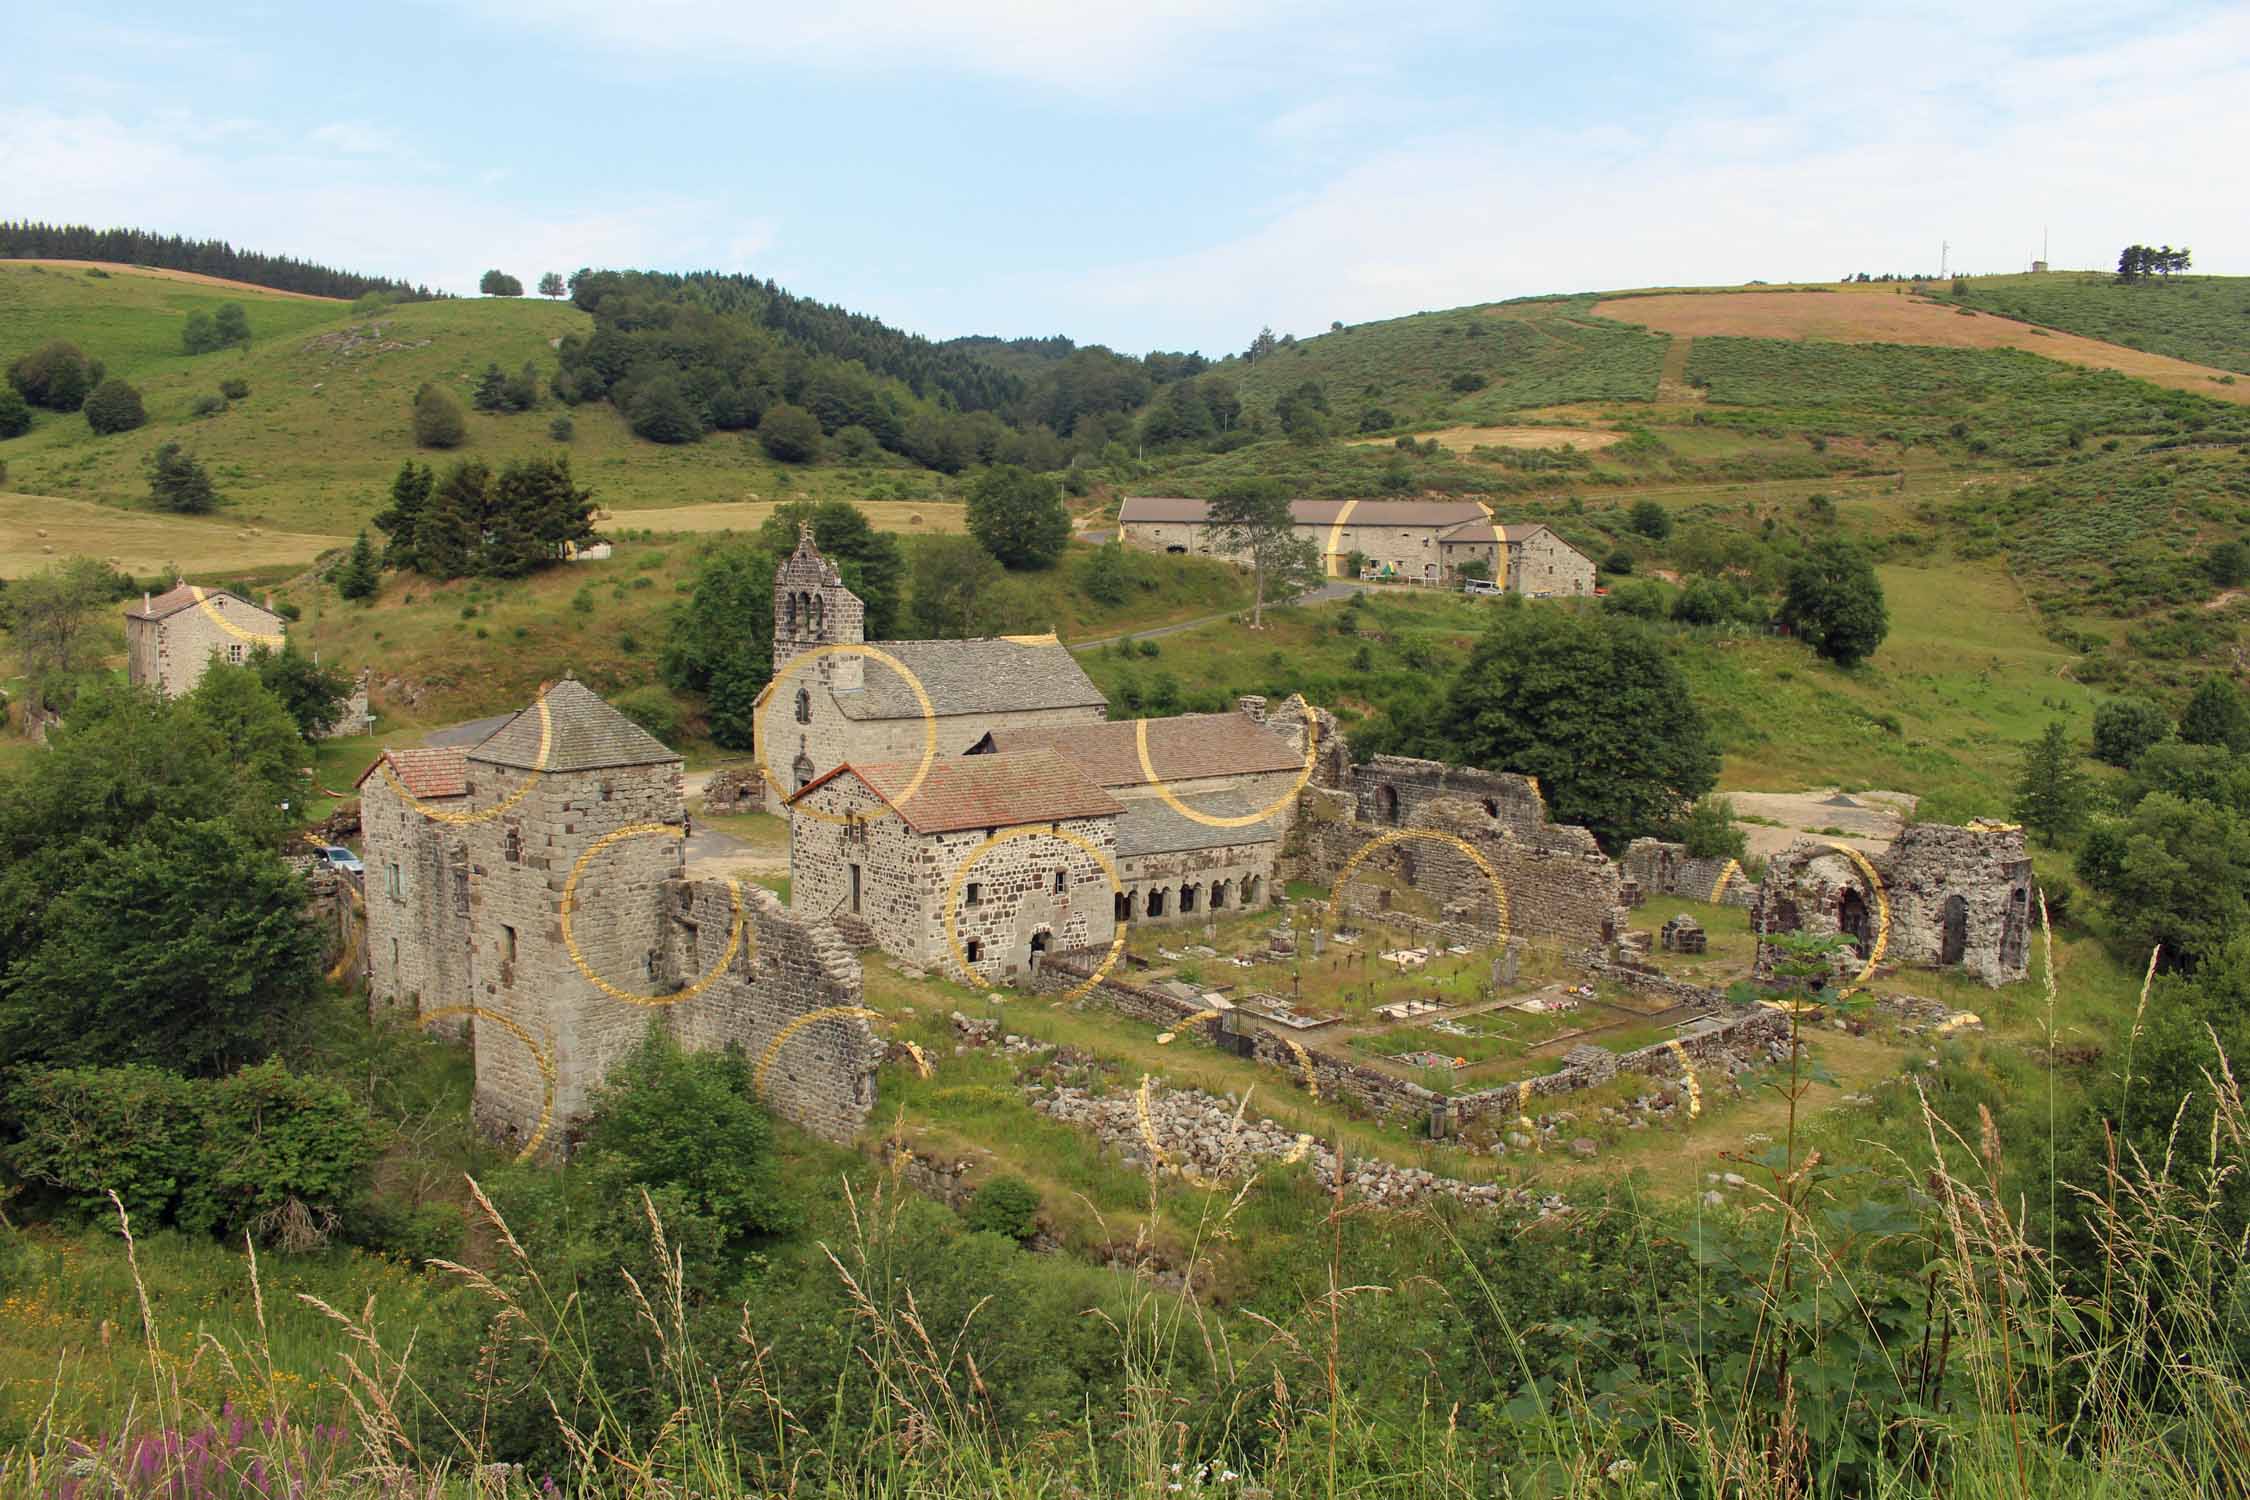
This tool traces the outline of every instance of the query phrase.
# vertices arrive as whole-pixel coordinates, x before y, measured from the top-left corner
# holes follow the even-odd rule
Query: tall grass
[[[1644,1350],[1688,1369],[1684,1400],[1605,1388],[1593,1364],[1539,1362],[1530,1325],[1445,1215],[1427,1225],[1463,1262],[1460,1283],[1496,1332],[1482,1355],[1522,1394],[1503,1411],[1465,1411],[1440,1389],[1386,1413],[1355,1392],[1354,1311],[1419,1289],[1354,1281],[1345,1228],[1380,1212],[1333,1193],[1319,1222],[1327,1259],[1313,1291],[1288,1316],[1225,1317],[1206,1298],[1213,1248],[1241,1232],[1256,1179],[1204,1198],[1168,1267],[1149,1251],[1148,1226],[1164,1209],[1155,1188],[1129,1260],[1130,1295],[1096,1317],[1116,1347],[1117,1395],[1030,1432],[1006,1428],[973,1351],[974,1327],[1012,1312],[986,1299],[948,1327],[931,1322],[901,1247],[897,1179],[848,1196],[845,1233],[825,1253],[851,1313],[850,1347],[872,1401],[812,1411],[784,1401],[766,1334],[744,1314],[727,1348],[698,1343],[686,1262],[644,1196],[654,1284],[617,1272],[653,1353],[649,1373],[668,1415],[636,1428],[603,1388],[577,1288],[552,1284],[481,1190],[471,1189],[496,1251],[492,1270],[436,1263],[497,1311],[480,1358],[495,1368],[509,1344],[537,1352],[535,1389],[568,1456],[566,1472],[536,1474],[490,1462],[487,1408],[432,1411],[413,1348],[387,1346],[372,1314],[308,1298],[335,1328],[334,1373],[352,1414],[346,1433],[303,1426],[273,1371],[257,1257],[244,1260],[258,1311],[256,1335],[196,1351],[264,1384],[272,1406],[254,1422],[193,1406],[174,1373],[181,1340],[139,1291],[146,1380],[138,1405],[106,1440],[72,1439],[48,1415],[0,1465],[0,1493],[46,1496],[619,1496],[1021,1497],[1212,1494],[1252,1497],[1473,1496],[1965,1497],[2231,1495],[2250,1493],[2250,1373],[2241,1343],[2246,1247],[2217,1226],[2220,1188],[2250,1159],[2250,1117],[2229,1060],[2214,1055],[2214,1121],[2201,1139],[2171,1138],[2153,1161],[2117,1143],[2100,1182],[2052,1185],[2082,1205],[2100,1263],[2065,1268],[2002,1183],[2010,1148],[1987,1113],[1968,1140],[1924,1106],[1914,1213],[1878,1233],[1926,1251],[1915,1290],[1927,1315],[1902,1334],[1869,1283],[1852,1194],[1794,1134],[1768,1156],[1746,1221],[1764,1227],[1757,1264],[1708,1270],[1709,1318],[1738,1301],[1756,1327],[1741,1361],[1701,1361],[1696,1349]],[[1875,1461],[1846,1463],[1832,1437],[1839,1414],[1856,1414]],[[1826,1360],[1839,1333],[1854,1335],[1860,1366],[1838,1385]],[[119,1213],[136,1288],[143,1288],[131,1224]],[[1560,1233],[1609,1233],[1591,1212]],[[1629,1340],[1668,1337],[1655,1323],[1618,1332]]]

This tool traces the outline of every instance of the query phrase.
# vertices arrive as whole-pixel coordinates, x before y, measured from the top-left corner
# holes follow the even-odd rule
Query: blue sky
[[[2114,3],[1668,6],[1144,0],[1116,8],[1009,0],[780,6],[756,0],[475,0],[453,5],[84,5],[0,0],[0,27],[17,59],[0,115],[0,216],[127,224],[204,236],[469,292],[488,264],[523,276],[590,265],[747,270],[929,335],[1061,333],[1122,348],[1239,349],[1262,324],[1290,332],[1530,293],[1936,269],[1941,239],[1968,270],[2022,270],[2048,229],[2057,266],[2106,265],[2128,239],[2191,244],[2201,269],[2250,274],[2250,6]]]

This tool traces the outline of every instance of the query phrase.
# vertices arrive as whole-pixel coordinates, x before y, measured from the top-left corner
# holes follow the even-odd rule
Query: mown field
[[[2250,374],[2250,278],[2185,274],[2127,285],[2107,271],[1973,278],[1959,300],[2019,320],[2230,371]]]

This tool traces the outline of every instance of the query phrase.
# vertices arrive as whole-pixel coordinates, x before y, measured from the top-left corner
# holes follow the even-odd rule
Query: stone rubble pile
[[[1032,1107],[1053,1118],[1086,1127],[1134,1168],[1147,1168],[1151,1133],[1161,1154],[1157,1170],[1208,1180],[1240,1178],[1268,1160],[1306,1159],[1322,1188],[1334,1188],[1339,1170],[1334,1152],[1317,1141],[1308,1143],[1272,1122],[1239,1113],[1239,1101],[1198,1091],[1150,1088],[1148,1131],[1143,1130],[1137,1091],[1100,1094],[1068,1085],[1035,1091]],[[1407,1208],[1442,1197],[1474,1205],[1527,1209],[1543,1217],[1566,1211],[1566,1201],[1559,1195],[1441,1177],[1426,1170],[1376,1160],[1347,1158],[1342,1164],[1343,1187],[1356,1198],[1382,1207]]]

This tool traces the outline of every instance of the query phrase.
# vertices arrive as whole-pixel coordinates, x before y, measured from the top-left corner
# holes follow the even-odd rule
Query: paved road
[[[481,743],[495,733],[512,718],[512,713],[452,725],[431,731],[425,737],[425,745],[432,747],[472,747]]]
[[[1365,585],[1334,579],[1286,604],[1269,604],[1268,609],[1340,601],[1363,589]],[[1129,633],[1129,638],[1136,640],[1165,636],[1190,630],[1215,622],[1231,619],[1243,612],[1236,610],[1193,619],[1173,624]],[[1074,652],[1095,649],[1128,638],[1127,633],[1086,641],[1069,643],[1068,648]]]

